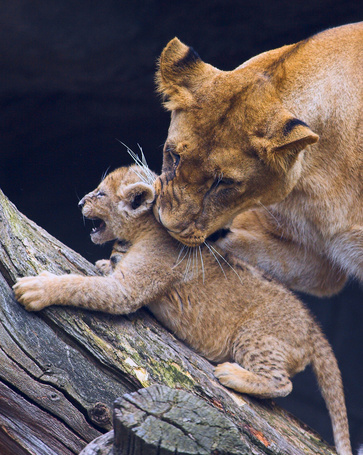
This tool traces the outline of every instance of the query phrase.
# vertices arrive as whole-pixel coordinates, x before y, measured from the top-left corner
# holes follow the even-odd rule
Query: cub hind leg
[[[283,370],[279,371],[275,370],[269,375],[265,373],[257,373],[246,369],[235,363],[226,362],[216,366],[214,373],[215,375],[223,385],[241,393],[245,393],[251,395],[261,398],[270,398],[283,397],[289,394],[292,389],[292,384],[287,375]],[[276,373],[280,374],[278,378],[273,376]]]
[[[289,394],[292,390],[292,385],[288,371],[290,370],[287,359],[291,357],[291,352],[289,353],[286,346],[269,337],[269,339],[263,340],[260,339],[253,343],[243,344],[240,339],[238,344],[234,346],[233,358],[236,363],[226,362],[218,365],[215,369],[215,375],[222,384],[239,392],[248,394],[263,398],[270,398],[283,397]]]

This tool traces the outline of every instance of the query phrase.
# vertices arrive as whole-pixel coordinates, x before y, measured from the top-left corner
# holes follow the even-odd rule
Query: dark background
[[[247,1],[216,0],[212,1],[120,1],[11,0],[0,3],[0,187],[21,211],[55,236],[93,262],[109,254],[109,248],[94,247],[89,239],[89,226],[84,227],[76,202],[98,184],[104,172],[131,162],[119,139],[136,151],[138,143],[142,146],[152,169],[160,171],[162,146],[167,134],[169,114],[163,111],[155,91],[153,80],[156,60],[166,43],[175,36],[195,48],[204,60],[224,70],[229,70],[258,53],[303,39],[326,28],[363,20],[362,0],[307,0],[303,2],[255,0]],[[303,297],[321,323],[336,352],[344,381],[353,445],[355,449],[363,442],[363,335],[363,292],[356,283],[352,283],[338,296],[326,300]],[[279,402],[331,441],[330,421],[312,374],[309,370],[295,377],[293,394]]]

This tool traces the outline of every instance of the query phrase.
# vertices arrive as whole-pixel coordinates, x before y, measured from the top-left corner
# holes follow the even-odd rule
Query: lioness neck
[[[285,200],[274,206],[275,210],[289,218],[295,213],[295,219],[308,220],[313,212],[324,216],[314,217],[315,230],[329,237],[353,225],[361,225],[363,208],[361,195],[363,191],[362,170],[363,166],[362,153],[356,153],[357,149],[362,151],[362,145],[353,142],[363,135],[356,132],[362,131],[361,112],[363,102],[362,83],[346,83],[363,77],[363,53],[359,45],[363,40],[363,30],[357,23],[335,29],[340,35],[340,45],[332,50],[329,41],[332,31],[328,30],[301,42],[262,54],[247,62],[243,67],[254,67],[270,73],[271,81],[283,104],[297,116],[303,118],[312,130],[319,135],[319,142],[312,147],[308,146],[302,155],[300,177],[294,189]],[[343,146],[341,132],[336,129],[337,122],[344,128],[345,137],[349,138],[350,147]],[[352,99],[361,101],[352,103]],[[327,45],[320,45],[326,40]],[[362,70],[357,73],[357,67]]]

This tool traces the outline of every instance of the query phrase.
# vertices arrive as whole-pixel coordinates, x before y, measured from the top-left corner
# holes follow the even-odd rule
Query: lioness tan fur
[[[165,98],[165,105],[171,112],[171,122],[164,150],[163,172],[156,185],[158,196],[155,207],[155,214],[172,235],[187,246],[200,245],[212,233],[232,223],[231,232],[220,245],[252,264],[259,266],[292,288],[318,295],[330,295],[340,291],[348,274],[363,282],[363,162],[362,155],[363,111],[363,22],[328,30],[303,41],[258,55],[232,71],[221,71],[203,62],[195,51],[175,38],[166,46],[160,58],[157,80],[158,88]]]
[[[29,310],[36,311],[53,304],[70,305],[117,314],[127,314],[147,305],[157,319],[188,344],[210,360],[219,363],[214,372],[222,384],[237,391],[261,397],[285,396],[292,390],[291,377],[311,363],[314,370],[331,416],[336,447],[340,455],[351,453],[345,404],[340,373],[332,349],[307,309],[290,292],[255,269],[229,255],[223,260],[212,243],[190,251],[181,249],[181,244],[169,235],[153,216],[152,209],[155,194],[149,178],[139,167],[119,168],[104,179],[98,188],[84,197],[80,203],[85,217],[100,221],[100,225],[92,231],[91,238],[97,244],[118,238],[111,261],[100,261],[96,264],[108,276],[88,277],[73,275],[58,276],[45,272],[35,277],[20,278],[14,288],[16,298]]]

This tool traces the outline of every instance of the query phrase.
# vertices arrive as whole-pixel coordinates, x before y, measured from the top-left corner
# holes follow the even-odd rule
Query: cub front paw
[[[15,297],[19,303],[20,303],[29,311],[38,311],[52,304],[50,298],[50,287],[56,276],[48,272],[43,272],[37,276],[20,278],[13,287]]]
[[[108,275],[112,273],[113,271],[113,269],[111,261],[109,260],[103,259],[105,260],[98,260],[95,264],[96,268],[104,275]]]

